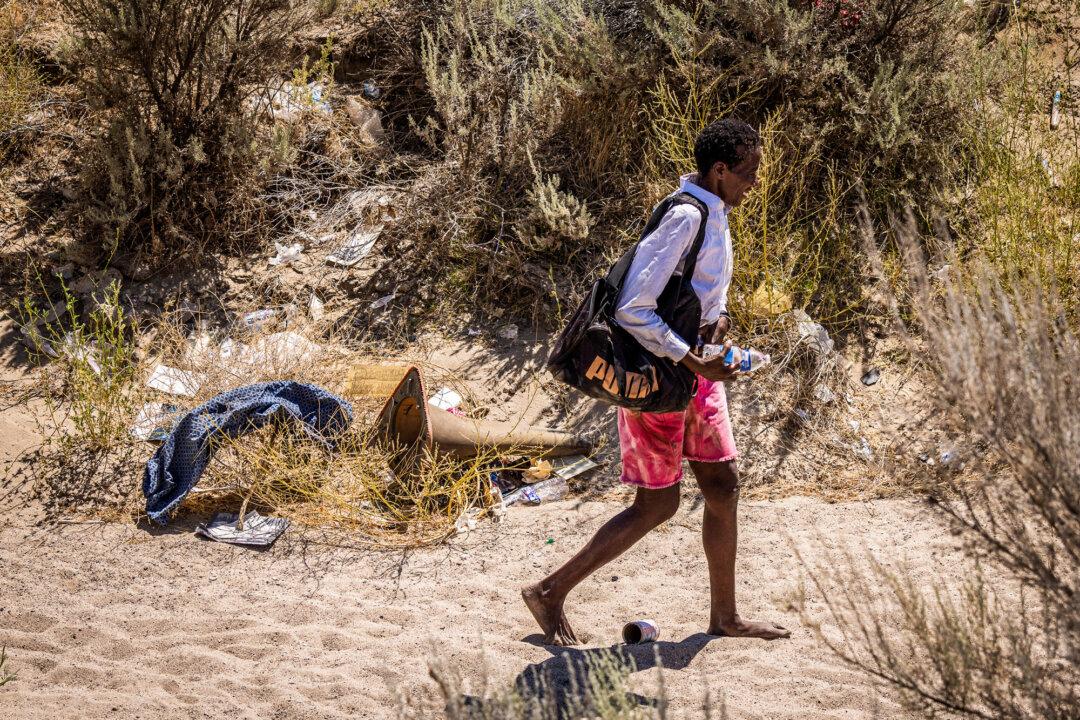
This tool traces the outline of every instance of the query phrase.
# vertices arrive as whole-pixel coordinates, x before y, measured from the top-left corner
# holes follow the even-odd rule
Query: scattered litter
[[[382,224],[370,229],[358,227],[350,234],[345,244],[326,257],[326,263],[343,267],[352,267],[366,257],[370,252],[384,229]]]
[[[309,315],[313,321],[320,321],[324,316],[325,312],[324,310],[325,306],[324,304],[315,293],[312,293],[309,303]]]
[[[249,346],[237,344],[237,354],[235,360],[251,366],[264,366],[277,367],[314,360],[323,350],[322,346],[312,342],[302,335],[291,331],[284,331],[261,337]]]
[[[923,452],[918,454],[918,459],[922,462],[928,465],[934,465],[934,461],[928,453]]]
[[[35,325],[48,324],[54,324],[63,316],[67,313],[68,308],[64,302],[59,301],[51,305],[48,313],[37,319]]]
[[[61,353],[65,356],[73,363],[81,362],[85,363],[94,374],[100,375],[102,370],[96,358],[92,349],[78,344],[77,345],[74,334],[70,332],[65,334],[61,348]]]
[[[1054,94],[1051,107],[1050,122],[1050,129],[1055,130],[1057,129],[1060,123],[1060,114],[1061,92],[1062,91],[1058,90]]]
[[[622,639],[625,644],[640,644],[654,642],[659,638],[659,631],[658,626],[654,620],[648,619],[631,621],[623,627],[622,634]]]
[[[304,248],[302,244],[298,243],[290,245],[285,245],[275,242],[276,255],[269,260],[270,265],[275,266],[288,264],[299,259]]]
[[[547,460],[542,460],[535,463],[523,473],[523,479],[525,483],[532,484],[547,479],[552,475],[553,469],[552,463]]]
[[[136,438],[143,441],[162,442],[168,437],[168,432],[164,427],[172,417],[180,411],[180,406],[158,402],[149,402],[142,407],[136,417],[130,432]]]
[[[861,378],[862,384],[866,386],[872,386],[878,383],[880,379],[880,370],[877,368],[871,368],[863,374]]]
[[[154,369],[146,382],[147,387],[172,395],[194,397],[201,386],[201,380],[193,373],[170,367],[159,363]]]
[[[806,341],[809,347],[819,355],[826,355],[833,351],[834,343],[823,326],[815,322],[804,311],[796,309],[791,312],[796,321],[796,327],[800,341]]]
[[[356,97],[348,97],[344,106],[351,121],[361,135],[366,144],[373,145],[380,144],[385,138],[385,133],[382,123],[382,113],[378,110],[371,107]]]
[[[864,460],[868,461],[871,460],[873,454],[866,437],[861,437],[859,445],[853,445],[852,447],[856,455]]]
[[[257,111],[266,110],[272,118],[291,122],[297,119],[304,111],[312,109],[324,114],[329,114],[331,110],[330,104],[322,100],[324,88],[321,83],[311,82],[306,85],[296,86],[291,82],[285,81],[280,87],[272,90],[268,89],[268,97],[261,95],[254,96],[249,101],[249,105]]]
[[[478,519],[482,511],[481,508],[471,507],[464,511],[455,522],[455,528],[456,534],[460,535],[476,529]]]
[[[512,341],[517,339],[519,331],[517,324],[508,324],[500,329],[498,333],[499,337],[503,339]]]
[[[582,455],[572,456],[554,459],[551,464],[555,475],[564,479],[568,480],[580,474],[599,467],[599,464],[587,457]]]
[[[814,392],[814,397],[821,402],[827,404],[832,403],[835,399],[835,394],[832,390],[822,383],[816,385]]]
[[[939,459],[939,463],[944,466],[949,466],[956,462],[957,458],[957,451],[950,449],[941,453]]]
[[[374,310],[382,309],[390,304],[396,298],[396,293],[392,293],[376,300],[371,303],[370,308]]]
[[[254,332],[260,330],[278,315],[278,310],[271,308],[267,308],[245,313],[241,318],[241,323],[246,330]]]
[[[476,337],[482,335],[482,330],[475,328],[468,328],[465,334],[469,337]]]
[[[858,432],[861,426],[860,421],[852,419],[848,421],[848,424],[854,432]]]
[[[400,382],[403,372],[407,369],[406,366],[377,364],[378,365],[357,365],[349,368],[346,384],[346,395],[353,397],[369,397],[384,398],[392,393]]]
[[[811,418],[810,414],[805,409],[799,408],[794,409],[794,414],[804,423],[808,423]]]
[[[435,407],[445,410],[450,411],[457,408],[464,399],[459,394],[450,388],[444,387],[429,399],[429,404]]]
[[[265,547],[270,545],[291,525],[288,519],[262,516],[253,509],[244,516],[242,529],[238,529],[238,513],[216,513],[208,524],[199,524],[196,528],[195,533],[215,541],[248,546]]]
[[[367,80],[362,85],[362,92],[364,97],[375,100],[381,96],[381,90],[375,82],[371,80]]]
[[[1046,175],[1052,188],[1057,188],[1061,187],[1061,181],[1054,171],[1047,158],[1040,153],[1037,157]]]
[[[935,279],[941,281],[947,280],[952,270],[952,265],[947,263],[930,273],[930,276]]]
[[[302,362],[314,360],[323,350],[322,346],[312,342],[302,335],[291,331],[282,331],[258,338],[249,345],[232,339],[226,339],[217,349],[211,349],[207,338],[200,338],[192,349],[189,356],[193,361],[210,362],[230,369],[237,372],[243,372],[250,368],[262,367],[279,368]]]

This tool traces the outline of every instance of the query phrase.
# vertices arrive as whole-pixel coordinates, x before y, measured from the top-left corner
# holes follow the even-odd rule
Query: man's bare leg
[[[708,634],[773,639],[790,637],[790,631],[776,624],[743,620],[736,611],[735,592],[735,564],[737,545],[737,509],[739,490],[737,469],[734,461],[715,463],[704,463],[691,461],[690,465],[705,498],[703,529],[703,542],[710,574],[711,607]]]
[[[605,523],[582,549],[561,567],[540,582],[523,588],[521,592],[523,599],[544,632],[544,642],[548,644],[572,645],[580,642],[566,619],[563,608],[566,597],[575,586],[605,564],[622,554],[651,530],[673,516],[679,506],[679,483],[670,487],[657,490],[638,488],[634,503]]]

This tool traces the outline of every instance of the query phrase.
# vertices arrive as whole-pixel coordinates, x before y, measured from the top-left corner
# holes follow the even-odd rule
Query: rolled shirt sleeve
[[[654,230],[640,242],[620,293],[614,319],[647,350],[655,355],[680,362],[690,350],[689,343],[674,332],[657,313],[657,300],[690,247],[702,220],[700,211],[692,205],[684,203],[672,207]]]

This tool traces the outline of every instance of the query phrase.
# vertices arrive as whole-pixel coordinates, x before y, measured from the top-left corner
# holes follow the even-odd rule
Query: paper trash
[[[169,394],[190,397],[195,397],[201,385],[201,380],[193,373],[160,364],[155,367],[146,383],[147,387]]]
[[[383,230],[383,226],[379,225],[369,230],[358,228],[352,232],[344,245],[326,257],[326,263],[343,267],[352,267],[366,257],[371,251]]]
[[[580,474],[599,467],[599,464],[584,456],[579,455],[560,458],[556,458],[551,461],[553,470],[553,474],[566,480],[568,480]]]
[[[463,400],[460,394],[449,388],[444,387],[429,399],[429,403],[435,407],[448,411],[459,406]]]
[[[289,520],[284,518],[274,518],[262,516],[256,511],[250,511],[245,515],[242,530],[237,530],[238,513],[216,513],[209,523],[197,525],[195,533],[220,542],[251,546],[270,546],[289,526]]]

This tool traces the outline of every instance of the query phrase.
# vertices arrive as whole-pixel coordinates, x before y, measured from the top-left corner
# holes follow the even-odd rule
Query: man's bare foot
[[[579,644],[579,640],[569,624],[564,614],[561,601],[557,601],[544,592],[539,583],[522,588],[521,593],[522,598],[544,633],[544,643],[567,646]]]
[[[769,640],[787,638],[791,635],[790,631],[779,625],[773,623],[746,621],[736,615],[734,619],[730,621],[712,624],[706,633],[721,636],[759,638]]]

